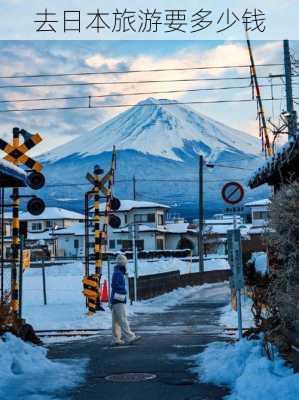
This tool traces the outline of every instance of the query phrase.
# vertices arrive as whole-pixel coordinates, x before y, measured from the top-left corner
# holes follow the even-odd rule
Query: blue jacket
[[[112,281],[111,288],[112,288],[111,293],[110,303],[113,304],[122,303],[126,303],[126,297],[124,301],[120,301],[113,298],[115,293],[123,295],[126,295],[127,293],[125,282],[125,274],[123,268],[123,267],[116,266],[112,277]]]

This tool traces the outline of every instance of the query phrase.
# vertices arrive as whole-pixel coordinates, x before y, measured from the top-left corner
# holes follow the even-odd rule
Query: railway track
[[[41,338],[54,337],[85,337],[100,336],[98,335],[105,336],[110,335],[110,330],[104,329],[91,328],[87,329],[56,329],[40,330],[36,330],[36,334]],[[234,335],[238,328],[224,328],[224,332],[228,335]],[[152,332],[147,331],[143,332],[138,332],[143,334],[147,333],[152,334]],[[188,335],[188,333],[181,333],[184,335]],[[243,327],[243,331],[247,330]],[[161,334],[161,332],[158,333]]]

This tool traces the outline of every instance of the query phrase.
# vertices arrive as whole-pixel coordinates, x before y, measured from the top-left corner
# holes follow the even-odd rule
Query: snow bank
[[[83,380],[86,364],[85,360],[80,360],[64,362],[53,362],[47,358],[47,351],[45,348],[32,345],[23,341],[11,334],[6,334],[0,342],[0,399],[45,400],[51,400],[58,399],[60,394],[65,390],[78,385]]]
[[[231,306],[231,304],[229,304],[221,309],[222,313],[220,317],[220,324],[226,327],[227,328],[237,328],[238,325],[237,320],[238,322],[237,311],[233,310]],[[242,296],[241,300],[242,306],[242,316],[243,328],[246,328],[255,327],[255,325],[253,315],[251,310],[252,304],[252,300],[246,296]],[[237,331],[236,334],[237,336]]]
[[[251,260],[254,262],[256,271],[262,273],[260,274],[264,274],[267,272],[268,268],[267,254],[264,252],[253,252],[251,256]]]
[[[286,367],[284,362],[277,354],[274,361],[268,360],[263,354],[261,340],[255,341],[244,340],[233,344],[216,342],[209,345],[197,358],[198,367],[196,369],[202,382],[229,386],[233,392],[227,397],[227,400],[254,400],[258,399],[267,400],[297,400],[299,397],[299,374],[294,374],[290,368]]]
[[[193,262],[189,259],[184,260],[177,258],[161,258],[163,259],[152,260],[154,261],[142,260],[138,260],[138,275],[146,275],[162,273],[172,271],[179,270],[181,274],[186,274],[191,273],[198,272],[198,262]],[[220,258],[214,255],[207,259],[204,260],[204,267],[205,271],[217,270],[230,269],[228,262],[225,258]],[[134,264],[131,260],[128,265],[128,270],[129,276],[134,276]],[[104,274],[106,269],[104,266]]]

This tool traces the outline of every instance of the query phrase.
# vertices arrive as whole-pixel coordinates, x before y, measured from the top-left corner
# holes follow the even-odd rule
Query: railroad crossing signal
[[[85,276],[83,279],[83,293],[86,297],[86,303],[89,311],[89,315],[93,315],[96,311],[102,309],[100,302],[100,285],[103,257],[107,242],[107,226],[109,225],[115,228],[119,228],[121,221],[116,215],[111,214],[111,210],[117,210],[120,206],[120,201],[112,195],[112,186],[114,182],[114,175],[116,164],[116,154],[115,149],[113,147],[111,168],[105,175],[101,176],[105,171],[96,164],[93,174],[87,173],[86,178],[93,186],[92,190],[86,193],[85,198],[85,240],[87,244],[85,247]],[[89,274],[89,248],[88,244],[89,234],[89,209],[94,208],[94,252],[95,270],[94,274]],[[100,198],[105,199],[105,208],[101,212],[100,205]],[[89,207],[88,201],[91,197],[94,202],[93,207]]]
[[[38,133],[34,134],[31,134],[23,129],[13,128],[13,141],[11,145],[4,140],[0,138],[0,150],[2,150],[6,153],[5,160],[17,165],[23,164],[31,170],[27,183],[31,188],[36,190],[41,188],[44,184],[45,180],[43,176],[40,172],[43,168],[42,165],[25,154],[27,152],[43,140]],[[19,216],[20,196],[18,188],[14,186],[11,197],[13,201],[12,208],[12,247],[11,278],[11,308],[13,319],[21,317],[21,310],[19,302],[21,289],[19,286],[19,281],[17,271],[18,265],[20,261],[20,223]],[[28,204],[28,211],[32,212],[37,215],[44,210],[44,202],[35,196]],[[30,264],[30,255],[23,252],[22,256],[24,257],[25,262],[25,266]],[[22,136],[24,141],[20,145],[20,135]]]
[[[15,127],[13,131],[18,130],[18,134],[22,135],[24,139],[24,143],[20,145],[19,140],[15,140],[15,137],[12,145],[8,143],[4,140],[0,138],[0,149],[7,153],[4,159],[11,162],[16,165],[23,164],[28,167],[28,168],[37,172],[40,172],[43,168],[41,164],[36,161],[25,154],[28,151],[34,147],[43,140],[38,133],[32,135],[26,131],[22,129],[22,131]]]

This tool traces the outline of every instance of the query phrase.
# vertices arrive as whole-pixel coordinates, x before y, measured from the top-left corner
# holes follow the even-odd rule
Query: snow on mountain
[[[85,178],[87,171],[92,172],[95,164],[101,165],[107,171],[111,162],[111,151],[114,144],[117,150],[117,164],[115,192],[118,197],[131,199],[133,195],[132,177],[136,176],[137,200],[158,202],[171,206],[171,212],[175,212],[193,217],[197,215],[198,154],[202,154],[206,160],[219,161],[219,165],[212,169],[206,168],[204,172],[206,211],[224,210],[221,195],[221,188],[225,180],[237,180],[246,186],[249,174],[261,160],[259,140],[254,137],[226,126],[193,110],[189,107],[170,100],[157,100],[150,98],[139,103],[96,128],[79,136],[70,142],[54,149],[40,157],[45,166],[44,170],[47,182],[44,191],[48,206],[70,207],[77,210],[82,210],[83,194],[87,187]],[[268,193],[246,190],[246,202],[268,196]],[[222,167],[231,164],[232,168]]]
[[[200,153],[215,159],[223,152],[242,153],[254,156],[259,155],[260,149],[258,140],[252,136],[229,127],[199,113],[186,106],[171,100],[157,100],[153,98],[149,98],[90,131],[81,135],[75,139],[43,155],[43,161],[54,162],[74,154],[83,157],[99,154],[111,150],[114,144],[120,150],[133,150],[149,155],[158,156],[177,161],[182,161],[186,158]]]

